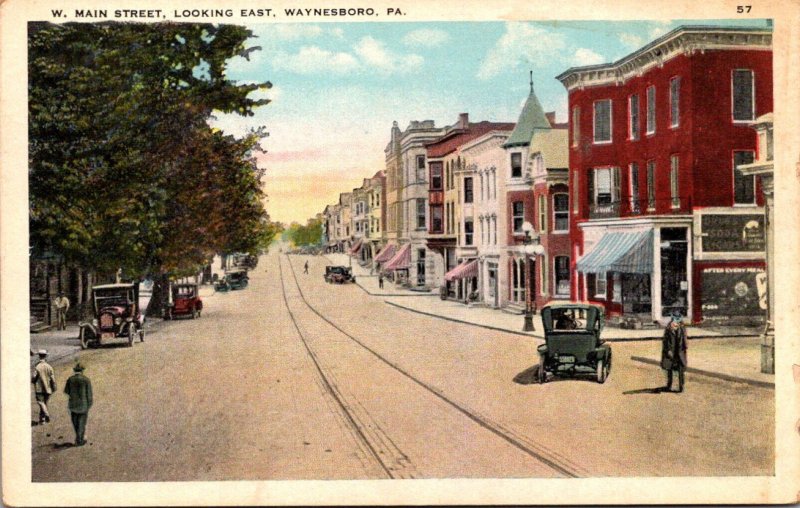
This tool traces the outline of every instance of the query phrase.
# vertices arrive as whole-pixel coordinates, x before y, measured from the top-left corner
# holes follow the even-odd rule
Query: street
[[[285,256],[273,250],[252,270],[248,289],[205,296],[202,318],[166,321],[141,344],[81,351],[78,356],[93,384],[95,403],[88,418],[87,446],[75,447],[63,387],[75,360],[67,359],[54,364],[59,391],[50,401],[52,423],[33,427],[33,480],[48,482],[321,479],[590,477],[605,476],[737,476],[774,474],[774,390],[688,374],[685,393],[652,393],[665,382],[660,368],[630,359],[660,347],[658,342],[613,343],[614,362],[609,381],[601,385],[593,379],[555,379],[543,385],[532,383],[530,369],[536,363],[535,342],[530,338],[414,314],[390,306],[356,286],[324,283],[325,256]]]

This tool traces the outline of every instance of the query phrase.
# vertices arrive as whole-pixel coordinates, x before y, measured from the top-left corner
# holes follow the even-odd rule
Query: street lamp
[[[525,221],[522,226],[522,230],[525,235],[523,240],[524,244],[523,251],[525,255],[525,269],[524,274],[525,278],[526,300],[523,331],[528,332],[535,331],[533,320],[533,305],[532,290],[530,276],[530,266],[529,257],[544,254],[544,248],[541,244],[539,235],[535,233],[533,225],[529,222]]]

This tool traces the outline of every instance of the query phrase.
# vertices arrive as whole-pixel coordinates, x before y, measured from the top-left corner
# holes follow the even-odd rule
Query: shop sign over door
[[[701,219],[702,241],[702,250],[706,252],[762,252],[765,248],[765,231],[763,214],[704,214]]]

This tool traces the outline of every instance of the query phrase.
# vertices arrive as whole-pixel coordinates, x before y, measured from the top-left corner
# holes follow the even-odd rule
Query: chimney
[[[469,122],[468,113],[462,113],[459,116],[458,128],[463,128],[465,129],[468,128]]]
[[[555,111],[544,113],[551,127],[555,127],[556,123],[555,114]]]

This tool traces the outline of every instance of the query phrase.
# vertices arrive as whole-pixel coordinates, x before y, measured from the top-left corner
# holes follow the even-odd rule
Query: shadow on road
[[[70,442],[64,442],[60,443],[54,443],[52,447],[56,450],[60,450],[74,447],[76,446],[74,443]]]
[[[623,392],[624,395],[641,394],[659,394],[665,391],[664,387],[658,387],[654,388],[646,388],[634,390],[627,391]]]
[[[517,374],[513,379],[515,383],[523,385],[538,384],[538,379],[539,365],[538,363],[534,365]]]

